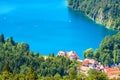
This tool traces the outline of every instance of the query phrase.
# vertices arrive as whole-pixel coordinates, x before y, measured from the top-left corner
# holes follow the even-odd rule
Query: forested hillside
[[[120,30],[120,1],[118,0],[67,0],[68,2],[69,7],[74,8],[72,9],[80,11],[86,15],[90,18],[97,22],[98,23],[103,24],[109,28]]]
[[[43,56],[38,53],[35,53],[31,51],[30,52],[29,45],[25,43],[15,42],[12,37],[8,38],[9,39],[4,39],[4,34],[0,35],[0,80],[108,80],[108,79],[105,73],[103,73],[100,71],[94,70],[90,70],[89,75],[87,76],[84,74],[77,71],[77,66],[81,65],[81,63],[74,60],[70,60],[69,58],[65,57],[56,56],[53,54],[48,55],[50,56]]]
[[[27,74],[30,67],[32,67],[32,68],[37,75],[40,76],[54,76],[56,74],[60,74],[58,75],[63,76],[68,75],[68,72],[70,68],[75,68],[77,63],[78,62],[72,61],[69,59],[65,57],[58,57],[53,55],[55,54],[50,54],[50,55],[46,57],[39,54],[40,53],[35,53],[29,50],[29,45],[25,43],[23,43],[15,42],[12,37],[9,38],[5,40],[4,37],[3,33],[1,36],[0,34],[0,73],[1,73],[5,70],[7,66],[7,70],[11,72],[13,75],[21,73],[25,75]]]
[[[97,60],[98,61],[103,62],[101,63],[105,65],[106,64],[112,65],[110,64],[119,64],[120,62],[120,32],[118,33],[117,34],[112,36],[108,36],[104,38],[100,45],[100,46],[101,47],[96,50],[94,52],[92,48],[88,49],[84,52],[84,57],[87,58],[92,58]]]

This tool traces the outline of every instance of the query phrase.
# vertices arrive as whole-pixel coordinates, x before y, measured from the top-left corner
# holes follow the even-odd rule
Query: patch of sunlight
[[[1,7],[0,5],[0,14],[5,14],[10,12],[14,10],[15,8],[16,7],[6,5],[2,5]]]

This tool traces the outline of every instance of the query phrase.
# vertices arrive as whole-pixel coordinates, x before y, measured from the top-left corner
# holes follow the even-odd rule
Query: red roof
[[[111,68],[106,68],[106,72],[118,71],[120,71],[118,67],[115,67]]]
[[[89,62],[89,60],[84,60],[83,63],[84,66],[88,66]]]
[[[105,68],[105,70],[104,70],[108,77],[114,77],[112,76],[117,77],[120,75],[120,71],[118,67],[115,67],[111,68]]]
[[[95,60],[93,59],[85,59],[83,62],[84,67],[85,66],[88,66],[88,64],[94,64],[95,62]]]

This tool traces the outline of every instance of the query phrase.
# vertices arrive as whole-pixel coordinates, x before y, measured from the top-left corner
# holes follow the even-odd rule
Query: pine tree
[[[2,33],[0,36],[0,43],[4,43],[5,42],[4,37],[4,35]]]

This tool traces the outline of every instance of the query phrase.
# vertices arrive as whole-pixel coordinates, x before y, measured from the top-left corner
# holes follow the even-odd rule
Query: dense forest
[[[90,18],[97,22],[98,23],[102,24],[108,27],[109,28],[120,30],[120,1],[118,0],[67,0],[68,2],[68,6],[76,10],[80,11],[86,15]]]
[[[101,43],[99,48],[98,49],[94,51],[92,48],[88,49],[84,52],[84,57],[87,58],[92,58],[97,60],[98,61],[102,62],[102,64],[109,64],[110,65],[115,64],[119,64],[120,62],[120,33],[119,31],[116,35],[110,36],[105,37]]]
[[[47,56],[43,56],[39,54],[41,53],[36,53],[32,52],[29,48],[29,45],[26,43],[15,42],[12,37],[5,39],[3,34],[1,34],[0,37],[0,80],[108,80],[108,79],[105,73],[100,72],[102,71],[91,70],[89,71],[89,75],[87,76],[84,74],[77,71],[76,67],[80,65],[81,65],[81,63],[74,60],[70,60],[69,58],[65,57],[55,56],[53,53]]]

